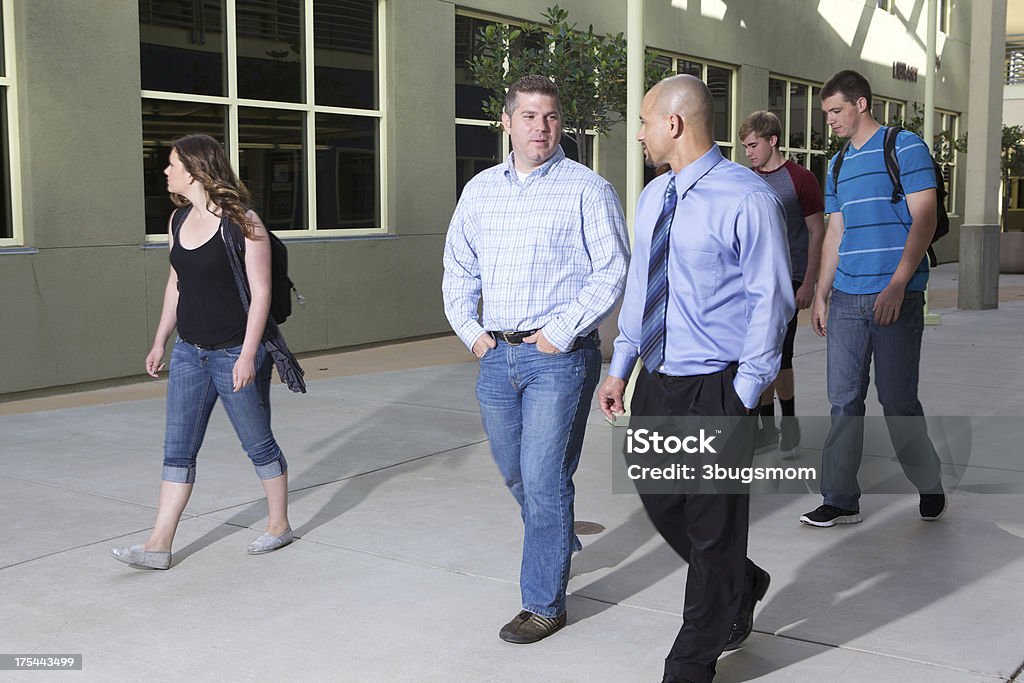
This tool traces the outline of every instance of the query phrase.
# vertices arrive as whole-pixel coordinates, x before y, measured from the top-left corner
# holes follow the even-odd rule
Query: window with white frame
[[[18,147],[16,93],[14,66],[13,31],[11,31],[12,7],[12,0],[1,0],[0,5],[0,246],[17,244],[20,236],[18,194],[19,190]]]
[[[490,94],[486,88],[476,85],[467,63],[477,54],[479,30],[490,24],[502,23],[508,26],[516,26],[521,24],[504,19],[489,18],[484,15],[460,11],[455,17],[455,68],[456,198],[460,196],[467,182],[479,172],[497,164],[510,153],[509,137],[496,127],[483,108]],[[576,141],[563,134],[560,145],[568,158],[580,161]],[[597,136],[588,132],[587,159],[581,161],[593,169]]]
[[[824,187],[825,178],[828,162],[828,148],[830,131],[820,105],[820,85],[788,78],[773,76],[769,78],[768,110],[778,116],[783,132],[779,147],[784,156],[810,170]]]
[[[891,125],[895,123],[901,123],[904,121],[906,108],[904,102],[872,94],[872,114],[874,118],[879,124],[886,125]]]
[[[704,81],[711,92],[713,103],[713,128],[714,138],[726,158],[732,159],[735,146],[734,116],[735,68],[727,65],[697,59],[690,57],[659,52],[656,58],[656,64],[675,74],[690,74]]]
[[[143,141],[147,235],[165,235],[170,208],[163,175],[172,139],[183,134],[206,133],[224,143],[233,164],[253,196],[253,208],[271,229],[310,235],[381,231],[383,224],[381,131],[380,0],[139,0]]]
[[[947,213],[955,214],[959,208],[956,201],[957,164],[958,154],[954,143],[959,135],[959,123],[960,115],[954,112],[935,109],[935,128],[936,134],[947,133],[936,141],[934,150],[936,158],[942,159],[941,164],[947,196],[945,200]]]

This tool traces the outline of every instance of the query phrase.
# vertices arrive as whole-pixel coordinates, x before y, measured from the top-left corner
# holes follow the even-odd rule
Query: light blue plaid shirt
[[[481,172],[466,185],[448,229],[444,256],[443,295],[446,315],[454,331],[469,349],[485,331],[522,331],[540,328],[550,343],[563,352],[570,350],[576,338],[592,332],[612,309],[623,290],[629,257],[628,239],[620,202],[611,184],[586,167],[566,158],[560,146],[549,160],[520,182],[511,154],[505,163]],[[478,304],[483,297],[482,320],[478,321]]]

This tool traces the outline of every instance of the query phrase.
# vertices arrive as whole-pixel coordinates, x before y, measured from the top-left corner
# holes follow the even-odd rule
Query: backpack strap
[[[172,213],[171,221],[172,233],[174,241],[177,242],[180,230],[192,207],[190,205],[186,207],[176,208]]]
[[[834,190],[838,196],[838,185],[840,170],[846,153],[850,144],[848,139],[842,146],[835,159],[832,170],[833,184]]]
[[[245,248],[244,243],[244,235],[239,227],[227,218],[222,218],[219,229],[228,254],[228,258],[244,310],[248,314],[251,297],[244,261]]]
[[[886,170],[893,187],[891,199],[891,203],[895,204],[900,202],[905,195],[900,178],[900,170],[899,163],[896,151],[896,143],[897,137],[902,128],[898,126],[891,126],[886,129],[883,147],[883,152]]]

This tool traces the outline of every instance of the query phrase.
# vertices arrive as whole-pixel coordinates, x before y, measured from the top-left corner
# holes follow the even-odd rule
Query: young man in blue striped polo
[[[936,183],[930,151],[917,134],[899,131],[895,148],[904,195],[893,202],[894,188],[886,169],[883,148],[886,128],[875,121],[871,113],[871,87],[861,74],[848,70],[835,74],[821,87],[822,108],[834,133],[850,142],[839,154],[844,155],[837,183],[831,171],[839,155],[832,158],[827,175],[825,210],[829,217],[812,311],[812,327],[819,336],[827,337],[827,382],[833,424],[823,448],[822,483],[823,505],[799,518],[802,523],[821,528],[861,522],[857,473],[863,449],[863,422],[870,364],[874,360],[875,384],[896,454],[907,476],[920,492],[919,515],[928,522],[940,518],[947,506],[942,489],[939,460],[928,435],[917,391],[923,322],[924,292],[928,277],[927,251],[936,226]]]

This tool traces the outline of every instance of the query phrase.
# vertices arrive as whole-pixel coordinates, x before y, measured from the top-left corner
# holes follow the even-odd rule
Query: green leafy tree
[[[1024,126],[1018,125],[1008,126],[1003,123],[1001,145],[1000,164],[1002,187],[1002,229],[1006,231],[1006,223],[1011,197],[1011,190],[1013,179],[1024,176]]]
[[[570,23],[567,11],[555,5],[542,13],[545,24],[529,23],[516,27],[498,23],[486,25],[479,30],[473,57],[467,64],[476,83],[491,92],[481,104],[483,112],[496,122],[500,119],[507,87],[522,76],[534,74],[547,76],[559,87],[563,109],[563,133],[576,143],[581,162],[589,158],[587,130],[603,135],[625,117],[627,92],[626,81],[626,43],[623,33],[598,36],[591,25],[585,31]],[[649,85],[670,74],[655,59],[655,54],[647,51],[645,63],[646,80]]]

